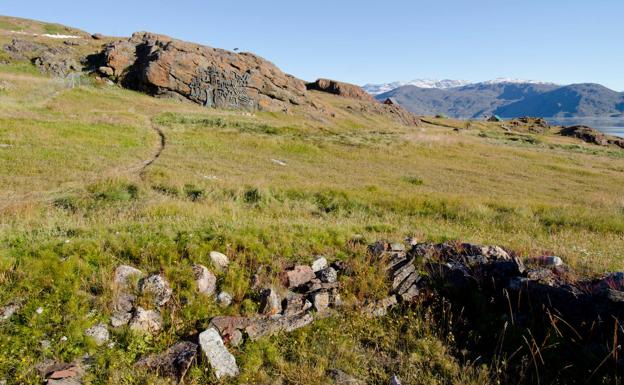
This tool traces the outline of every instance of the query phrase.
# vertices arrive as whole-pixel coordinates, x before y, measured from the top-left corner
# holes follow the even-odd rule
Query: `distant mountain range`
[[[418,115],[429,115],[442,114],[456,118],[480,118],[486,115],[496,114],[504,118],[524,116],[555,117],[624,117],[624,93],[616,92],[598,84],[576,84],[564,86],[545,82],[502,78],[484,82],[464,84],[467,82],[449,80],[439,81],[431,80],[410,82],[392,89],[392,84],[402,84],[400,82],[377,85],[367,85],[362,87],[381,101],[391,97],[407,109]],[[377,92],[383,89],[389,89],[385,92]],[[418,86],[419,82],[423,82],[424,86]]]

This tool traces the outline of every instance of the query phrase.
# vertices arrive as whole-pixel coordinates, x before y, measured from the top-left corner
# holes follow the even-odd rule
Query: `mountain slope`
[[[427,89],[411,86],[405,86],[377,96],[379,101],[392,96],[403,106],[415,114],[428,115],[443,114],[458,118],[475,118],[491,113],[500,107],[555,89],[557,86],[546,84],[520,83],[496,83],[492,84],[478,83],[462,87],[444,90],[438,89]]]
[[[512,117],[523,115],[555,117],[592,116],[608,116],[624,112],[624,94],[616,92],[598,84],[576,84],[558,88],[552,91],[536,95],[497,109],[495,113],[507,117]]]
[[[502,82],[478,83],[456,88],[442,90],[438,89],[428,89],[411,86],[404,86],[376,96],[379,101],[392,96],[404,107],[414,113],[426,115],[443,114],[458,118],[476,118],[492,114],[510,118],[524,116],[561,117],[618,116],[624,111],[624,93],[619,93],[597,84],[579,84],[560,87],[553,84],[532,82],[528,83]]]

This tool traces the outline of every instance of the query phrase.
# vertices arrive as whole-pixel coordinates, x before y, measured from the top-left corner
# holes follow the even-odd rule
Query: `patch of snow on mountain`
[[[408,82],[400,81],[390,83],[378,84],[367,84],[362,87],[364,90],[373,95],[376,95],[384,93],[406,85],[411,85],[422,88],[432,88],[445,89],[459,87],[470,84],[471,82],[460,80],[445,79],[441,80],[433,79],[416,79]]]

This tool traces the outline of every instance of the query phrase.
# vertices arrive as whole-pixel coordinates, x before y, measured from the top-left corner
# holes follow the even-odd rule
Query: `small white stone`
[[[217,296],[217,300],[220,306],[226,307],[230,306],[233,300],[233,299],[232,295],[226,292],[222,292]]]
[[[212,261],[217,267],[224,268],[224,269],[228,267],[229,263],[229,259],[225,254],[215,251],[211,251],[210,256]]]
[[[328,265],[327,259],[324,257],[320,256],[311,264],[312,269],[315,273],[326,268]]]
[[[65,342],[69,339],[65,336],[64,336],[60,339],[61,342]]]
[[[109,332],[105,324],[100,323],[86,330],[85,333],[86,336],[92,338],[95,342],[97,346],[101,346],[109,340]]]
[[[37,315],[38,314],[42,314],[44,310],[42,307],[38,307],[36,310]]]
[[[212,296],[216,291],[217,278],[208,268],[202,265],[194,265],[193,268],[194,276],[198,291],[203,294],[208,296]]]
[[[563,266],[563,261],[560,257],[556,256],[547,256],[546,259],[546,263],[548,266],[552,266],[556,267]]]

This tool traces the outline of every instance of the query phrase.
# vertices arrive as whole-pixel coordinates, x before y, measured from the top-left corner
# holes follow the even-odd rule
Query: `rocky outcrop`
[[[602,146],[614,145],[624,149],[624,139],[604,134],[596,129],[586,126],[579,125],[575,126],[564,127],[560,132],[560,135],[578,138],[588,143],[596,144]]]
[[[237,53],[181,41],[162,35],[145,32],[134,33],[130,39],[110,43],[103,52],[103,66],[97,71],[102,75],[119,82],[126,87],[146,92],[156,96],[165,96],[189,100],[205,106],[231,109],[264,110],[284,110],[290,106],[304,103],[305,83],[284,73],[271,63],[251,53]]]
[[[81,71],[82,67],[76,60],[70,47],[57,47],[31,41],[19,39],[14,39],[3,47],[4,51],[14,60],[30,60],[40,72],[51,76],[64,78],[73,73]]]
[[[344,97],[369,102],[377,103],[377,101],[369,94],[360,87],[352,84],[326,79],[319,79],[312,83],[308,83],[306,86],[308,90],[315,90],[325,92]]]

